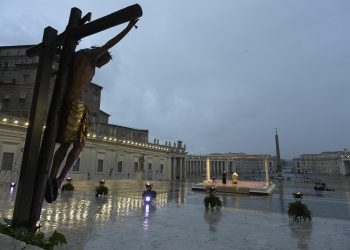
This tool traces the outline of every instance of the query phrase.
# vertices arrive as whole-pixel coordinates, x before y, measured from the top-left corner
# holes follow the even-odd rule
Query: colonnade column
[[[179,156],[178,158],[179,162],[179,177],[181,180],[183,176],[182,165],[182,160]]]
[[[174,157],[171,157],[171,180],[175,180],[175,167],[174,164],[175,166],[174,161]]]
[[[183,161],[184,161],[184,165],[186,168],[186,158],[184,156]],[[187,179],[187,171],[185,171],[185,179]]]

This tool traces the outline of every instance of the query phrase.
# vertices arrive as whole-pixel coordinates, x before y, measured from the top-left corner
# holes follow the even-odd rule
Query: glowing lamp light
[[[18,124],[18,120],[16,120],[15,119],[14,124]]]
[[[295,192],[292,194],[295,199],[300,199],[300,201],[303,197],[303,193],[299,192]]]
[[[107,138],[108,137],[104,137],[102,138],[106,140]]]
[[[3,122],[7,122],[7,118],[3,118],[2,120]]]
[[[11,182],[10,185],[11,189],[12,188],[16,186],[16,183],[15,182]]]
[[[28,126],[29,124],[29,122],[27,122],[26,121],[25,126]]]
[[[146,196],[145,199],[146,202],[150,202],[151,201],[151,197],[150,196]]]
[[[95,135],[94,133],[93,138],[96,138],[96,134]]]

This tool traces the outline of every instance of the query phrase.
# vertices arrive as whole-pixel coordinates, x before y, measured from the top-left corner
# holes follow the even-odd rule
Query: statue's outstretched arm
[[[98,48],[95,52],[96,55],[95,60],[99,60],[97,59],[106,52],[112,47],[116,44],[123,38],[125,37],[125,36],[132,28],[137,23],[138,19],[136,19],[131,21],[130,21],[126,28],[123,30],[117,35],[110,40],[104,45],[103,46]]]

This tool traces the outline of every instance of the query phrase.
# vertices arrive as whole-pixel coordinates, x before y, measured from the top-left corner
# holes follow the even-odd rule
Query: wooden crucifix
[[[101,67],[111,59],[108,50],[126,35],[142,15],[142,8],[136,4],[86,24],[91,18],[91,12],[81,18],[82,12],[77,8],[72,8],[66,30],[58,36],[57,31],[50,27],[45,28],[43,42],[27,50],[29,56],[39,55],[39,61],[29,122],[25,144],[23,157],[12,221],[13,225],[29,228],[34,228],[40,217],[43,202],[47,185],[49,182],[50,190],[47,199],[52,202],[53,198],[52,189],[54,185],[60,185],[66,173],[77,158],[84,144],[84,137],[88,124],[86,108],[81,99],[81,91],[86,84],[90,83],[95,71],[95,67]],[[130,22],[127,27],[103,46],[74,52],[78,41],[85,37],[126,22]],[[51,103],[48,103],[48,88],[52,71],[53,58],[59,49],[60,53],[59,68],[52,96]],[[56,176],[61,163],[66,156],[68,148],[73,142],[73,150],[68,155],[67,164],[56,181]],[[61,146],[54,155],[55,144],[58,138]],[[70,122],[68,130],[61,125],[65,119],[64,126]],[[42,128],[46,123],[46,128],[42,136]],[[52,168],[50,173],[52,158],[54,158]],[[45,123],[46,113],[48,118]]]

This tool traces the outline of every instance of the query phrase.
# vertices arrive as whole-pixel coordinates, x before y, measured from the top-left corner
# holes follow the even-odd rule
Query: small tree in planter
[[[62,192],[67,191],[74,191],[74,187],[71,182],[72,182],[72,178],[68,177],[70,178],[67,178],[67,183],[62,186],[61,190]]]
[[[100,185],[97,187],[96,188],[96,197],[97,197],[101,195],[101,196],[109,194],[108,193],[108,188],[103,184],[105,184],[105,180],[103,179],[99,181]]]
[[[291,217],[294,221],[299,222],[301,222],[303,219],[303,222],[311,222],[312,220],[312,214],[310,210],[308,209],[307,205],[302,203],[301,200],[303,198],[303,194],[300,192],[296,192],[298,193],[293,193],[293,198],[294,196],[295,201],[291,203],[289,203],[288,210],[288,215],[290,219]]]
[[[205,206],[205,207],[207,211],[210,207],[213,210],[215,207],[218,211],[222,205],[222,203],[218,197],[216,197],[215,193],[215,187],[211,187],[210,189],[209,187],[209,195],[206,197],[205,197],[203,202]]]

